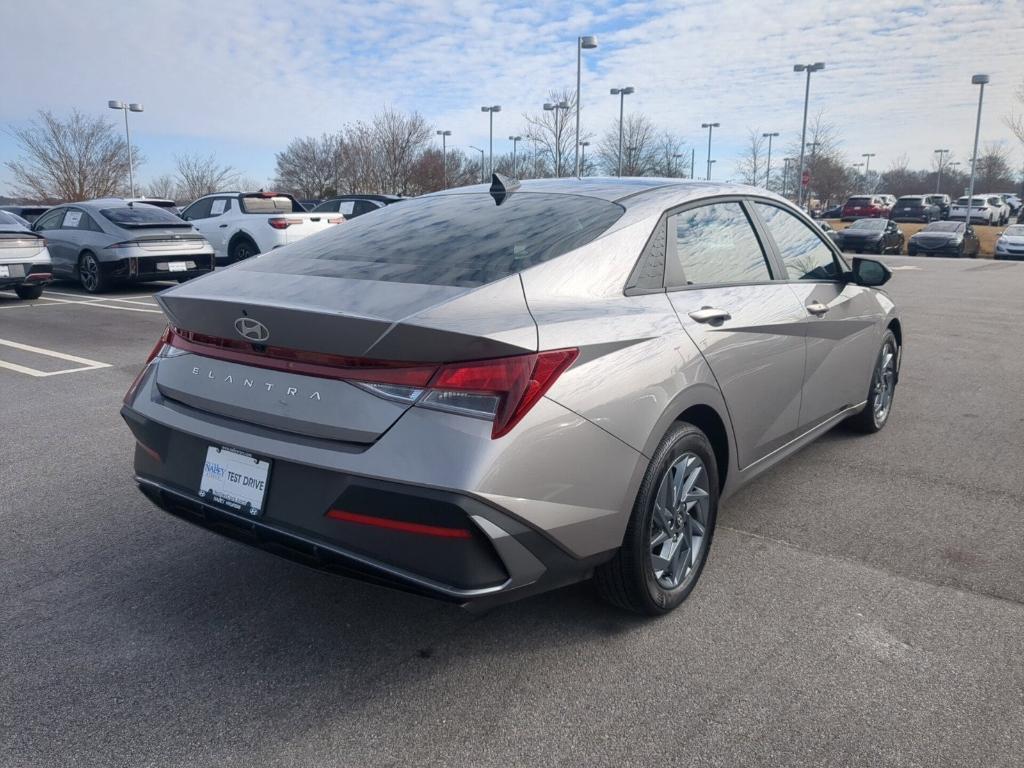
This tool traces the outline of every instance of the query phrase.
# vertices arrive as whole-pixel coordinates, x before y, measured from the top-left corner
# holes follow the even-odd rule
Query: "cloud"
[[[781,143],[791,142],[799,133],[803,94],[803,77],[792,72],[793,62],[824,60],[828,66],[812,80],[812,112],[822,111],[837,125],[851,155],[873,150],[880,165],[905,152],[915,165],[926,166],[935,147],[953,147],[961,158],[969,155],[977,93],[969,78],[976,70],[991,73],[983,126],[984,139],[1010,139],[999,118],[1011,109],[1013,87],[1024,78],[1024,14],[1018,1],[949,3],[878,0],[860,7],[817,2],[755,3],[744,0],[595,2],[587,5],[463,0],[359,3],[300,0],[271,4],[229,1],[201,4],[164,0],[141,0],[131,3],[32,0],[4,13],[8,33],[0,50],[0,70],[8,74],[0,105],[0,123],[21,123],[41,108],[101,110],[110,97],[143,101],[147,112],[134,123],[137,142],[188,151],[191,146],[247,152],[257,173],[269,173],[274,152],[294,136],[334,130],[344,122],[366,118],[385,105],[417,111],[454,133],[453,144],[464,146],[487,140],[487,123],[479,105],[502,103],[494,130],[500,138],[522,130],[521,112],[538,110],[549,89],[575,85],[575,35],[597,33],[601,47],[585,53],[584,125],[599,133],[618,113],[608,88],[628,84],[638,89],[626,104],[693,142],[702,156],[701,121],[718,120],[715,155],[726,172],[749,128],[782,131]],[[0,141],[0,155],[14,151],[8,138]],[[150,162],[145,176],[167,170]]]

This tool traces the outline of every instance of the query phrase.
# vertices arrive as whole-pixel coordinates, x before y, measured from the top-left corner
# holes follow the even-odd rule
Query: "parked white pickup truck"
[[[227,265],[296,241],[344,221],[344,216],[325,213],[309,213],[291,195],[267,192],[245,193],[232,192],[211,194],[197,200],[182,211],[181,217],[192,224],[214,246],[217,265]]]

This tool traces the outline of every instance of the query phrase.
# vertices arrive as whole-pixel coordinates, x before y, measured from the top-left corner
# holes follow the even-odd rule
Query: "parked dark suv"
[[[900,197],[893,208],[891,218],[896,221],[907,222],[918,222],[929,223],[941,219],[941,211],[938,206],[930,202],[928,197],[919,195]]]

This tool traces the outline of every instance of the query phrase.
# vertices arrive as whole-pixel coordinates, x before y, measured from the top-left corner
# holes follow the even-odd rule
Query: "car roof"
[[[317,205],[327,202],[342,200],[356,200],[361,199],[385,202],[394,202],[406,199],[405,197],[398,195],[376,194],[371,193],[365,194],[352,193],[350,194],[336,195],[319,201]]]

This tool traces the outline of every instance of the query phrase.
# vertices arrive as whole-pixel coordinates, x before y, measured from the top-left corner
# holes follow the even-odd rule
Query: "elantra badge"
[[[234,326],[239,335],[250,341],[261,343],[267,341],[270,336],[269,330],[265,325],[258,321],[247,317],[240,317],[235,321]]]

